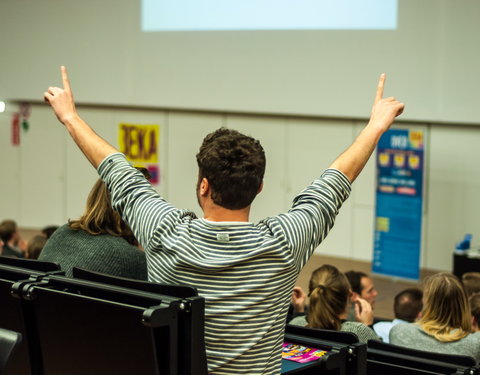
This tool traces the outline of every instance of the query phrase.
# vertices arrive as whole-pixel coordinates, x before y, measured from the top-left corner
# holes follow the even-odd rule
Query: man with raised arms
[[[193,212],[174,207],[158,194],[136,169],[131,166],[122,154],[96,134],[77,114],[66,69],[61,67],[63,88],[49,87],[44,96],[81,150],[103,179],[111,192],[113,206],[128,224],[145,250],[148,261],[150,282],[193,284],[206,301],[205,322],[205,334],[209,374],[280,374],[281,352],[285,322],[292,289],[301,269],[331,228],[340,207],[349,195],[351,184],[362,170],[375,148],[380,137],[403,110],[404,105],[393,98],[383,98],[385,75],[381,74],[370,120],[351,146],[338,157],[327,170],[295,198],[291,209],[286,213],[264,219],[256,224],[248,222],[251,203],[262,188],[265,163],[264,150],[257,140],[233,130],[222,128],[206,136],[197,155],[198,171],[197,196],[204,215],[198,219]]]

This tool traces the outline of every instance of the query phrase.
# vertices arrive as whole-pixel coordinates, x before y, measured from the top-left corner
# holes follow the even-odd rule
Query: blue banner
[[[424,174],[424,130],[390,129],[381,138],[378,145],[377,156],[376,210],[375,221],[374,252],[372,270],[375,273],[418,280],[420,271],[420,257],[422,233],[423,194]]]

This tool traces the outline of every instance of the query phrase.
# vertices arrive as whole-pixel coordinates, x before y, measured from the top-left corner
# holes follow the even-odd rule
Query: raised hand
[[[63,88],[55,87],[49,87],[44,94],[44,98],[47,103],[51,105],[59,121],[63,123],[75,142],[93,166],[97,168],[101,162],[108,156],[114,153],[118,152],[114,147],[100,137],[95,132],[77,113],[66,69],[63,65],[61,66],[61,73],[63,84]]]
[[[47,91],[44,94],[44,98],[47,103],[51,106],[60,122],[64,124],[71,119],[77,115],[74,101],[66,69],[63,65],[61,68],[61,73],[63,85],[63,88],[55,87],[49,87]]]
[[[386,78],[385,73],[380,76],[373,107],[371,113],[370,124],[376,127],[383,132],[389,129],[395,118],[402,113],[404,108],[404,104],[392,97],[383,98],[385,80]]]

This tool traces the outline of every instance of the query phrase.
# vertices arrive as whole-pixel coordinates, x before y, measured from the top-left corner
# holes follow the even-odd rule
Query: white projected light
[[[214,30],[338,30],[397,29],[397,0],[181,0],[142,0],[142,31],[181,31]]]
[[[5,110],[5,106],[6,108],[5,102],[1,101],[0,102],[0,113],[4,112]]]

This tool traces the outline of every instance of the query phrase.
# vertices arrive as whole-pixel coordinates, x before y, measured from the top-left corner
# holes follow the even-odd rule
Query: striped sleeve
[[[336,217],[342,204],[349,196],[351,189],[351,183],[345,175],[336,169],[327,169],[323,174],[297,196],[294,200],[292,207],[288,213],[279,215],[278,219],[286,235],[292,254],[296,260],[296,263],[302,268],[315,249],[323,240],[333,226]]]
[[[142,246],[146,249],[148,248],[155,231],[161,230],[162,225],[168,228],[167,223],[172,216],[178,215],[182,211],[177,209],[165,201],[139,171],[130,165],[123,154],[119,153],[115,153],[104,159],[98,168],[98,172],[105,183],[111,195],[112,204],[113,208],[121,214],[122,218],[130,227],[136,238]]]

